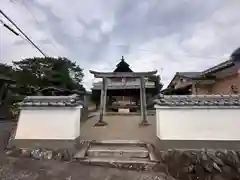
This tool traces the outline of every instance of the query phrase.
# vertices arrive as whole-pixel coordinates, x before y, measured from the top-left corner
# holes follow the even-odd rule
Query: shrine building
[[[113,111],[122,113],[137,112],[141,112],[142,119],[145,119],[147,115],[147,101],[159,93],[162,86],[160,82],[160,77],[156,75],[157,71],[141,72],[133,72],[128,63],[126,63],[124,58],[122,57],[121,61],[117,64],[116,69],[112,72],[99,72],[90,70],[90,73],[94,74],[94,78],[102,78],[102,81],[93,84],[92,93],[92,97],[94,97],[96,103],[99,104],[102,109],[101,113],[105,113],[107,111]]]
[[[133,72],[133,71],[123,57],[122,57],[121,61],[116,65],[116,69],[112,72],[105,72],[89,71],[97,78],[102,78],[104,80],[93,84],[92,92],[92,96],[96,104],[100,106],[101,98],[101,94],[103,87],[104,82],[103,81],[106,80],[106,102],[104,102],[104,111],[123,112],[141,112],[141,80],[142,78],[143,98],[144,104],[146,107],[146,102],[157,94],[158,94],[162,86],[160,82],[160,77],[156,75],[157,71],[143,72]]]
[[[139,72],[134,73],[122,56],[121,61],[117,64],[116,69],[112,72],[100,72],[90,71],[91,73],[95,74],[108,75],[107,82],[107,88],[106,107],[106,111],[118,111],[120,108],[129,109],[129,112],[137,112],[140,108],[140,80],[139,75],[144,75],[145,76],[144,80],[144,84],[146,93],[146,101],[154,96],[159,93],[161,87],[157,87],[158,83],[162,86],[159,80],[160,80],[159,76],[156,76],[157,71],[147,72],[142,72],[139,74]],[[93,84],[91,95],[95,97],[95,101],[98,105],[100,102],[101,93],[102,85],[102,81]],[[127,77],[129,75],[132,77]]]

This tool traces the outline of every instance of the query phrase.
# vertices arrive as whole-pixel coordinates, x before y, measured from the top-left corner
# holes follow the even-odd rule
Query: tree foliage
[[[83,86],[81,85],[83,77],[83,69],[80,68],[80,66],[66,58],[60,58],[62,57],[56,58],[48,57],[46,58],[29,58],[19,61],[13,62],[15,73],[15,78],[20,88],[21,85],[24,89],[33,93],[41,89],[48,87],[52,87],[69,90],[84,90]]]
[[[9,92],[7,98],[12,100],[7,100],[10,102],[15,101],[11,99],[17,100],[29,95],[35,95],[40,90],[49,87],[53,87],[57,89],[64,89],[70,92],[74,90],[81,91],[85,90],[82,84],[83,74],[83,70],[80,66],[66,58],[53,58],[51,57],[41,58],[35,57],[37,58],[29,58],[18,61],[13,62],[13,67],[5,64],[0,64],[0,76],[1,80],[0,89],[4,90],[3,89],[4,81],[5,78],[14,80],[8,88]]]
[[[71,93],[85,91],[84,87],[82,85],[83,74],[83,70],[80,66],[66,58],[54,58],[50,57],[42,58],[35,57],[37,58],[29,58],[18,61],[13,62],[13,67],[6,64],[0,64],[0,117],[1,115],[1,109],[8,109],[12,113],[9,113],[13,115],[16,108],[14,105],[14,103],[22,100],[25,96],[36,95],[40,91],[49,87],[53,89],[59,89],[62,91],[70,92]],[[7,114],[6,110],[3,111]]]

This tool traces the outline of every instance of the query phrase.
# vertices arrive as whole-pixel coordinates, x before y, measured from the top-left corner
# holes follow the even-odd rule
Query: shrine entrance
[[[132,111],[137,111],[139,107],[141,117],[139,124],[145,126],[151,124],[148,122],[147,115],[146,88],[151,89],[155,89],[155,83],[148,81],[148,77],[154,76],[158,71],[142,72],[134,72],[130,69],[128,64],[125,62],[123,56],[120,62],[114,72],[99,72],[90,70],[90,73],[94,75],[95,78],[101,78],[102,80],[101,84],[98,84],[100,88],[100,116],[98,121],[94,126],[106,126],[108,123],[104,121],[104,117],[108,108],[113,109],[118,112],[124,112],[128,113]],[[155,94],[151,95],[154,96]]]
[[[108,89],[107,92],[106,112],[107,113],[115,112],[119,112],[119,109],[124,109],[126,113],[129,112],[140,112],[140,89],[130,89],[118,90],[114,90]]]

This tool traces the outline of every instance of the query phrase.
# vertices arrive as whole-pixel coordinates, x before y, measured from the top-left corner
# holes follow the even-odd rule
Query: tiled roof
[[[171,81],[167,87],[167,89],[171,88],[172,85],[174,85],[174,80],[178,77],[180,76],[181,77],[192,79],[199,77],[201,73],[199,72],[176,72],[175,76],[174,77]]]
[[[175,74],[188,78],[194,78],[200,75],[200,72],[178,72]]]
[[[80,97],[76,95],[73,95],[69,96],[30,96],[26,97],[21,103],[18,104],[22,107],[49,107],[47,106],[56,107],[74,107],[80,105],[84,104],[83,103],[80,99]]]
[[[162,106],[236,106],[240,108],[240,95],[169,95],[171,96],[165,95],[159,95],[159,96],[155,101],[154,99],[155,104]]]
[[[134,72],[130,69],[132,68],[129,68],[129,65],[125,60],[123,56],[122,57],[121,61],[117,64],[117,68],[113,71],[116,72]]]
[[[202,72],[201,71],[201,75],[205,75],[213,72],[219,71],[221,69],[225,69],[226,68],[234,65],[234,61],[231,59],[226,61],[225,61],[210,68],[205,70]]]

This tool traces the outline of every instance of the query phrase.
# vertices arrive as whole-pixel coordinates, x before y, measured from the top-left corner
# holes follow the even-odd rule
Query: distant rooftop
[[[180,76],[186,77],[189,78],[194,78],[199,75],[200,75],[200,72],[177,72],[176,74]]]
[[[211,75],[214,73],[220,71],[227,68],[232,67],[236,65],[236,61],[240,61],[240,48],[238,48],[232,53],[229,60],[223,62],[209,68],[204,70],[201,72],[176,72],[176,73],[174,77],[170,83],[169,82],[168,89],[172,84],[172,83],[176,76],[181,76],[187,78],[194,79],[210,77],[208,78],[213,78],[215,77]]]

